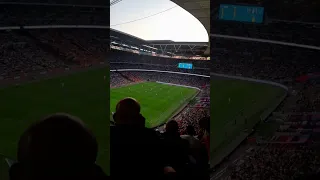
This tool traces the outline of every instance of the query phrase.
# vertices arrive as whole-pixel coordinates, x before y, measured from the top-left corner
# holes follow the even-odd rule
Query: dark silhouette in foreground
[[[99,166],[95,164],[98,151],[98,144],[93,134],[84,124],[80,119],[67,114],[55,114],[44,118],[44,119],[33,124],[22,134],[18,146],[18,155],[17,153],[18,162],[12,165],[9,172],[11,180],[23,180],[28,179],[32,180],[81,179],[96,179],[98,180],[107,179],[107,177]]]

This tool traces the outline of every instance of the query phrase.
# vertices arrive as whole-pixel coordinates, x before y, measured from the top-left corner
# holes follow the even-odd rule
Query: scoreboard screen
[[[235,5],[221,4],[219,10],[219,20],[233,21],[244,22],[259,23],[263,23],[264,15],[264,9],[263,7],[247,6]]]
[[[179,63],[178,66],[178,68],[185,69],[193,69],[193,64],[189,63]]]

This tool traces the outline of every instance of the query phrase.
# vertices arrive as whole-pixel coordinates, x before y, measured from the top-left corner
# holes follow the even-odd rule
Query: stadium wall
[[[157,83],[171,85],[183,87],[196,89],[200,91],[200,89],[196,87],[183,85],[176,84],[163,82],[157,81],[156,80]]]
[[[285,86],[279,83],[274,82],[270,81],[262,80],[251,78],[246,77],[236,76],[221,74],[214,73],[210,73],[210,75],[221,77],[233,79],[235,79],[254,82],[265,84],[267,84],[279,87],[287,91],[288,91],[288,87]]]

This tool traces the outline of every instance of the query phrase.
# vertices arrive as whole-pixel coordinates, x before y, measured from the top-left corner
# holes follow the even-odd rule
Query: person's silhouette
[[[99,166],[98,167],[95,163],[97,155],[98,144],[94,136],[81,120],[70,115],[60,113],[62,114],[55,114],[47,117],[42,120],[35,123],[26,130],[21,137],[18,146],[18,162],[11,167],[9,172],[11,180],[29,179],[36,180],[45,179],[49,180],[54,179],[103,179],[107,178]]]

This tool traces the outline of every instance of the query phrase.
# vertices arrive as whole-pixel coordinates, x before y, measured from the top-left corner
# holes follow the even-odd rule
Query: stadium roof
[[[168,40],[157,40],[147,41],[137,37],[131,35],[111,28],[110,31],[110,38],[112,42],[121,43],[138,47],[140,47],[144,46],[144,48],[148,48],[148,47],[153,50],[157,49],[156,51],[158,54],[171,55],[192,56],[203,55],[208,46],[208,42],[176,42]]]
[[[208,32],[210,32],[210,0],[170,0],[175,3],[190,13],[200,21]]]
[[[110,28],[110,39],[112,40],[116,40],[125,42],[131,45],[136,45],[138,46],[143,45],[147,45],[148,43],[148,42],[142,39],[120,31]]]
[[[190,13],[200,21],[207,31],[207,32],[209,36],[210,30],[210,0],[170,0],[175,3]],[[210,48],[208,47],[205,53],[207,55],[211,54],[210,53]]]
[[[149,41],[147,42],[151,44],[148,46],[151,46],[160,50],[160,52],[168,52],[173,53],[177,55],[188,55],[192,56],[197,55],[203,55],[206,50],[208,47],[208,43],[206,42],[183,42],[163,41]]]

